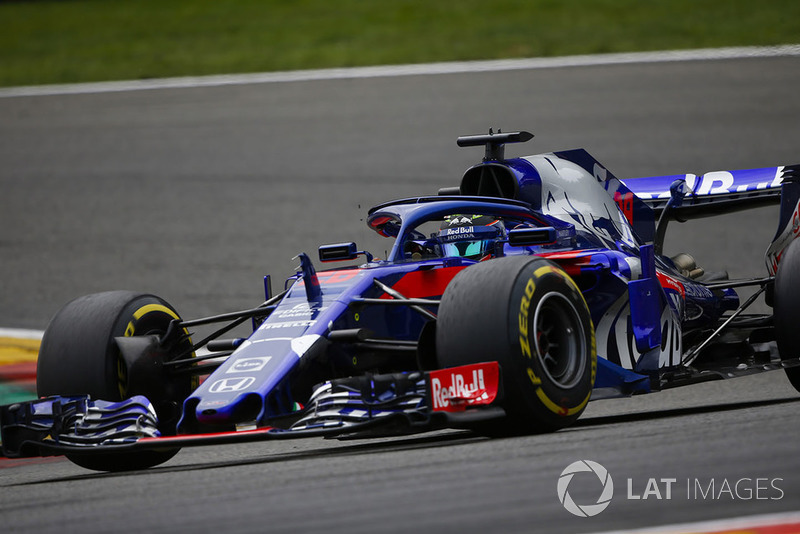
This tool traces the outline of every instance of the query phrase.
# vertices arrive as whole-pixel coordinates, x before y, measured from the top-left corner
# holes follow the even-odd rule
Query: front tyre
[[[124,361],[114,338],[128,336],[162,335],[172,320],[179,319],[177,312],[165,301],[153,295],[124,291],[112,291],[80,297],[68,303],[53,317],[44,334],[37,363],[37,392],[39,396],[88,394],[94,399],[117,401],[142,393],[130,387]],[[125,454],[111,453],[71,454],[66,456],[73,462],[88,469],[107,471],[143,469],[165,462],[177,453],[179,449],[172,448],[158,451],[145,451]],[[174,433],[174,406],[182,401],[192,390],[192,377],[173,379],[159,373],[152,376],[151,390],[159,391],[159,398],[148,395],[159,416],[159,430],[164,434]],[[192,344],[188,337],[175,350],[180,351]]]
[[[437,321],[437,359],[442,368],[488,361],[498,361],[502,370],[504,393],[504,407],[508,415],[506,433],[549,432],[568,426],[578,418],[587,405],[596,376],[596,351],[593,327],[587,306],[580,291],[571,278],[555,264],[540,258],[524,256],[503,258],[477,264],[464,270],[455,277],[443,295]]]

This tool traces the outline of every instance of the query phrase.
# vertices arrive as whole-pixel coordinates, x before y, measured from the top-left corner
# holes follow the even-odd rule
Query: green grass
[[[800,41],[797,34],[800,6],[798,0],[523,0],[48,0],[0,1],[0,85],[4,86],[247,72],[461,60],[551,56],[592,53],[794,43]]]
[[[27,389],[11,383],[0,382],[0,405],[5,405],[37,399],[36,393]]]

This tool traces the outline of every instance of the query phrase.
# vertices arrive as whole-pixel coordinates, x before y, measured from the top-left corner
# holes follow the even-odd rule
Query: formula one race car
[[[574,423],[591,399],[647,393],[670,387],[782,368],[800,390],[800,239],[800,167],[793,166],[619,180],[583,149],[505,160],[504,144],[529,141],[528,132],[491,132],[457,139],[460,146],[485,146],[484,161],[466,170],[459,187],[440,190],[438,195],[392,201],[370,209],[367,226],[394,242],[387,258],[379,260],[350,242],[319,247],[319,262],[366,260],[362,265],[317,272],[309,256],[300,253],[298,271],[275,296],[266,282],[266,302],[248,310],[186,322],[166,301],[152,295],[118,291],[85,296],[68,303],[49,323],[39,353],[37,389],[41,399],[2,407],[2,446],[5,457],[64,454],[78,465],[97,470],[139,469],[165,462],[183,446],[316,436],[348,438],[400,435],[444,428],[466,428],[489,435],[554,431]],[[661,253],[668,221],[707,216],[769,203],[780,203],[779,229],[767,252],[767,274],[751,279],[729,280],[725,273],[705,273],[687,253],[669,258]],[[762,294],[775,313],[758,315],[743,313]],[[225,325],[197,342],[190,330],[217,322]],[[227,339],[222,336],[251,320],[252,335]],[[742,304],[734,289],[749,286],[755,290]]]

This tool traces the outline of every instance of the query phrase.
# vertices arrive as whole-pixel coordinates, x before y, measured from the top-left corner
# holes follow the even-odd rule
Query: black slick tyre
[[[773,308],[774,314],[775,334],[779,353],[782,360],[796,359],[800,357],[800,239],[794,239],[784,251],[775,277],[774,288],[774,303]],[[792,367],[784,370],[795,390],[800,391],[800,367]]]
[[[444,294],[439,309],[436,332],[437,361],[442,368],[496,360],[501,366],[504,395],[503,406],[507,414],[502,428],[492,425],[487,432],[509,434],[554,431],[572,424],[582,413],[590,397],[596,373],[596,352],[594,331],[587,306],[580,291],[571,278],[555,264],[540,258],[517,256],[488,261],[466,268],[453,279]]]
[[[88,394],[93,399],[117,401],[142,393],[129,388],[125,365],[115,341],[115,337],[163,334],[173,319],[179,319],[177,312],[165,301],[156,296],[128,291],[111,291],[80,297],[66,304],[50,321],[42,340],[37,365],[37,392],[39,396]],[[179,449],[172,448],[164,450],[129,453],[71,454],[66,457],[84,468],[103,471],[114,471],[142,469],[163,463],[176,454]],[[168,403],[178,404],[192,391],[192,378],[169,379],[160,374],[152,376],[156,386],[163,394],[162,398],[148,398],[158,410],[161,434],[174,434],[174,423],[167,418],[164,408]],[[187,337],[184,343],[191,345]]]

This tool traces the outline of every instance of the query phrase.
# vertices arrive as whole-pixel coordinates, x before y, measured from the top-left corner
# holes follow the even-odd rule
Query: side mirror
[[[366,255],[367,262],[371,262],[373,258],[369,252],[363,251],[358,251],[357,243],[351,242],[345,243],[323,245],[319,247],[319,258],[321,262],[344,261],[356,259],[360,255]]]
[[[556,230],[552,227],[539,227],[537,228],[523,228],[513,229],[508,232],[508,241],[509,245],[517,247],[538,245],[553,244],[556,242],[557,238]]]

